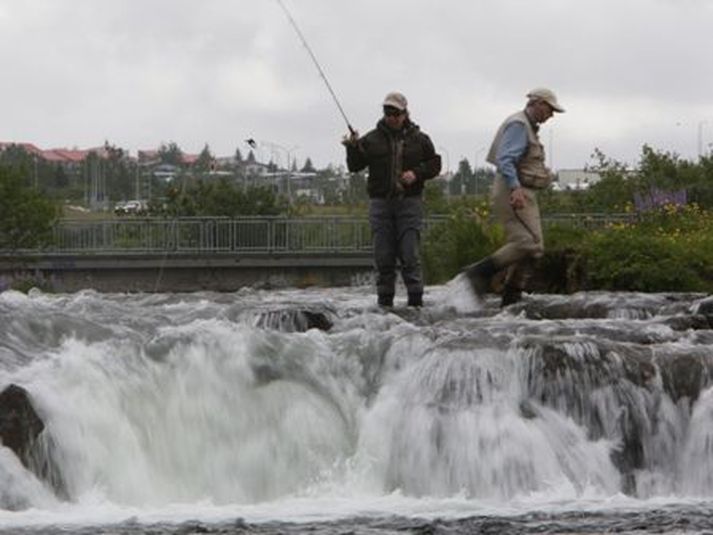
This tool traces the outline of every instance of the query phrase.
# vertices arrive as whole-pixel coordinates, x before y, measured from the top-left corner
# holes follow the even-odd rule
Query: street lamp
[[[703,157],[703,126],[707,123],[706,119],[698,122],[698,127],[697,131],[698,137],[698,153],[699,159]]]
[[[261,140],[258,144],[268,147],[271,152],[271,156],[277,150],[284,151],[286,159],[285,177],[286,179],[286,189],[288,200],[288,205],[292,207],[292,190],[290,180],[290,167],[292,160],[292,153],[300,147],[296,146],[292,146],[288,148],[273,142]],[[253,148],[257,148],[257,144],[254,139],[251,138],[245,141]]]

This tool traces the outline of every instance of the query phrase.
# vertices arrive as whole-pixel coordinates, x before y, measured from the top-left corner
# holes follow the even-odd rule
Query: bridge
[[[304,217],[180,218],[172,219],[142,218],[110,219],[98,221],[61,221],[53,229],[52,245],[36,250],[0,251],[0,289],[18,280],[24,280],[52,290],[71,292],[86,288],[110,292],[176,292],[201,290],[234,291],[245,286],[268,287],[340,286],[368,282],[372,273],[371,236],[367,217]],[[545,218],[545,223],[597,227],[629,216],[605,214],[559,214]],[[425,227],[430,229],[447,217],[427,217]]]

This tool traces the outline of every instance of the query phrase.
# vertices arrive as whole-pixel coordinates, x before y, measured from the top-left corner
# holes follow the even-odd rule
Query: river
[[[702,533],[713,531],[713,380],[713,317],[702,312],[711,299],[699,294],[580,293],[571,296],[537,295],[501,311],[494,296],[481,305],[472,301],[463,282],[457,279],[447,285],[428,287],[423,310],[407,309],[399,298],[393,311],[378,309],[370,287],[268,291],[245,289],[235,293],[149,294],[104,294],[88,291],[71,294],[0,292],[0,391],[12,384],[26,388],[45,427],[34,453],[55,468],[53,479],[37,477],[6,447],[0,445],[0,533],[67,534],[312,533],[316,534],[459,533]]]

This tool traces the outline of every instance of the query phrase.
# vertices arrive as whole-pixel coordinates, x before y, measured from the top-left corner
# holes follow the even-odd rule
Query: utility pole
[[[136,166],[135,179],[135,199],[140,199],[140,163],[138,153],[137,154]]]
[[[706,119],[698,122],[698,128],[697,132],[698,136],[698,154],[700,160],[703,156],[703,126],[707,123]]]
[[[292,153],[300,147],[296,146],[293,146],[289,148],[273,142],[263,140],[259,143],[267,147],[271,150],[271,156],[277,150],[283,151],[286,157],[285,178],[286,181],[285,186],[289,207],[291,208],[293,201],[292,190],[290,178],[291,174],[290,166],[292,159]],[[255,144],[253,139],[253,143],[247,143],[253,148]]]

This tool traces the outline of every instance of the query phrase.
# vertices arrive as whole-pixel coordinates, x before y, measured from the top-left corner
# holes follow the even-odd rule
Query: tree
[[[198,157],[195,166],[196,170],[200,172],[207,172],[211,170],[211,167],[214,161],[214,157],[211,152],[208,144],[205,145]]]
[[[449,187],[449,193],[452,195],[460,195],[464,193],[473,193],[475,189],[473,183],[473,172],[469,162],[465,157],[458,163],[458,169],[451,181]]]
[[[109,199],[115,200],[131,198],[135,193],[135,168],[129,160],[128,155],[124,149],[105,141],[104,148],[105,152],[103,162],[103,174],[105,181],[105,192]]]
[[[305,161],[305,163],[301,170],[301,172],[310,173],[316,172],[316,170],[313,165],[311,160],[308,156]]]
[[[52,228],[59,214],[59,209],[52,201],[33,188],[26,185],[29,178],[6,167],[0,167],[0,249],[11,250],[36,247],[49,244],[52,236]]]
[[[239,148],[240,147],[237,147],[235,153],[234,158],[236,163],[238,164],[242,164],[243,163],[243,159],[242,154]]]
[[[354,205],[368,202],[367,185],[367,179],[363,171],[357,173],[352,173],[349,178],[348,187],[344,195],[344,200],[347,204]]]
[[[57,189],[63,189],[69,187],[69,178],[66,173],[64,169],[60,164],[55,167],[54,180],[54,187]]]
[[[246,162],[248,163],[246,164],[252,164],[256,163],[256,159],[254,154],[252,150],[250,150],[248,154]]]
[[[175,142],[171,142],[168,144],[162,144],[159,148],[159,156],[162,163],[171,164],[171,165],[180,166],[182,162],[182,156],[183,154],[181,150]]]
[[[232,217],[248,215],[278,215],[284,211],[285,206],[277,197],[272,189],[268,187],[250,187],[244,190],[234,185],[224,178],[214,181],[199,181],[181,192],[174,188],[169,191],[167,206],[167,212],[174,216],[215,216]]]

